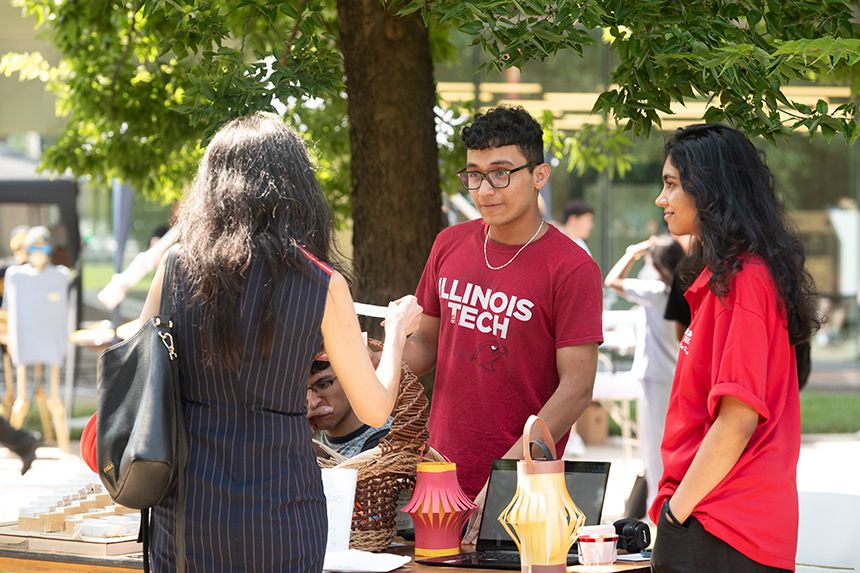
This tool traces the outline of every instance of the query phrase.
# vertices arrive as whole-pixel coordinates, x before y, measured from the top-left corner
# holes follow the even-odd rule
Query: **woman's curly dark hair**
[[[666,156],[678,170],[683,190],[693,198],[697,212],[698,231],[690,255],[684,265],[683,282],[688,285],[705,266],[713,273],[708,286],[715,295],[722,297],[728,293],[733,276],[741,269],[744,254],[758,255],[764,260],[776,285],[788,323],[789,336],[792,344],[806,341],[820,325],[817,310],[814,281],[805,267],[804,247],[796,231],[787,219],[785,210],[774,189],[774,179],[762,154],[741,132],[723,125],[710,124],[689,126],[678,130],[665,147]]]
[[[188,279],[192,303],[202,307],[204,355],[208,365],[218,364],[230,369],[238,367],[244,345],[238,338],[236,321],[245,277],[253,259],[262,259],[272,277],[266,288],[276,288],[289,270],[317,276],[297,245],[302,246],[317,258],[334,266],[336,255],[332,245],[332,212],[321,191],[305,144],[298,135],[277,117],[265,114],[255,114],[233,120],[221,128],[208,145],[189,195],[180,212],[183,273]],[[265,357],[270,352],[275,318],[271,294],[263,297],[257,350]]]

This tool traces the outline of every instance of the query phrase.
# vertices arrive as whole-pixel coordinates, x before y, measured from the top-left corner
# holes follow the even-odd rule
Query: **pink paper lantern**
[[[422,462],[417,465],[416,483],[412,497],[402,510],[411,515],[415,528],[415,556],[419,558],[436,557],[452,555],[460,552],[460,543],[463,527],[476,506],[465,494],[460,487],[456,475],[456,464],[449,462]]]

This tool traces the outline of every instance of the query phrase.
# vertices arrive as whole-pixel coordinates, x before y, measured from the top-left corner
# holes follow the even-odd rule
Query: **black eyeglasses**
[[[313,384],[307,387],[316,394],[320,395],[327,392],[333,385],[337,378],[335,377],[326,377],[317,381]]]
[[[533,161],[512,169],[495,169],[486,173],[478,171],[467,171],[465,168],[457,173],[459,179],[464,188],[468,190],[478,190],[485,178],[492,187],[497,189],[509,187],[510,182],[510,177],[512,173],[540,164],[540,162]]]

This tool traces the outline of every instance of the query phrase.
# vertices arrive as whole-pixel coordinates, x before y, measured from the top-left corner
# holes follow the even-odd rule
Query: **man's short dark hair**
[[[581,200],[572,200],[566,204],[563,214],[563,222],[566,222],[571,216],[580,217],[586,214],[594,214],[594,209],[587,203]]]
[[[526,110],[519,106],[500,106],[477,115],[471,125],[465,126],[461,131],[461,138],[467,150],[480,150],[515,145],[525,157],[527,162],[544,163],[543,134],[541,126]]]
[[[312,363],[310,373],[312,375],[318,372],[326,369],[330,367],[330,362],[326,361],[314,360]]]

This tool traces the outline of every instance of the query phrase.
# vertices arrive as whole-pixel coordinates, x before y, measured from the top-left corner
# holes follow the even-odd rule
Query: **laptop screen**
[[[516,551],[516,546],[497,518],[513,497],[516,490],[517,474],[516,467],[517,461],[505,459],[493,461],[485,505],[476,546],[476,550],[500,549],[504,550],[508,549]],[[600,523],[610,465],[610,462],[565,461],[565,479],[568,491],[574,502],[585,515],[585,525],[596,525]]]

